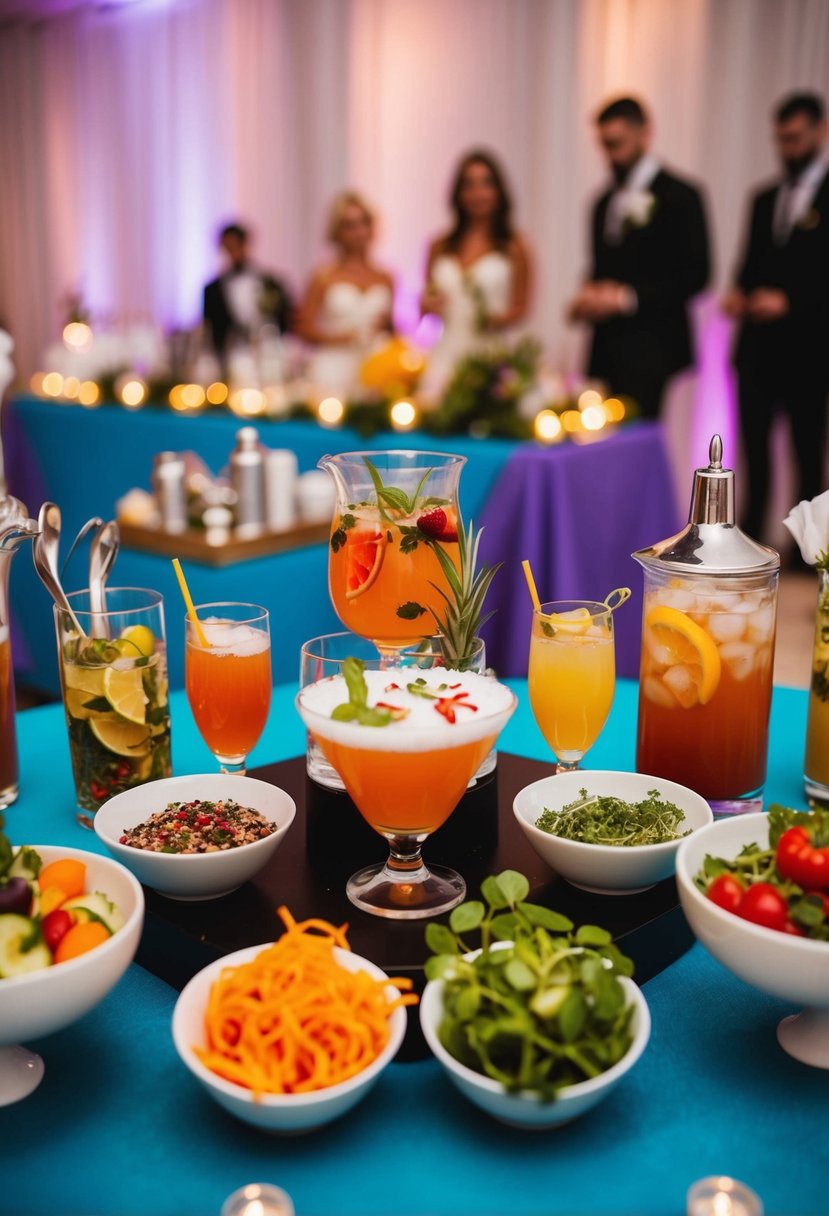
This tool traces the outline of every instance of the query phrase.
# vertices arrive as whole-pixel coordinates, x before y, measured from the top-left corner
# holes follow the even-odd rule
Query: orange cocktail
[[[354,904],[377,915],[399,918],[420,918],[448,910],[463,898],[466,883],[454,871],[423,865],[420,844],[449,817],[517,704],[511,691],[493,679],[469,672],[447,672],[441,669],[394,668],[362,672],[364,699],[355,709],[351,689],[340,675],[304,687],[296,701],[304,723],[342,779],[349,795],[370,826],[389,841],[390,855],[385,865],[368,867],[350,878],[345,891]],[[357,663],[351,673],[364,667]]]
[[[222,611],[222,615],[204,617],[200,623],[209,646],[201,645],[192,623],[187,621],[185,680],[188,700],[199,730],[208,746],[225,768],[240,772],[247,756],[261,735],[267,719],[271,696],[271,656],[266,610],[256,609],[258,616],[249,615],[255,605],[209,605],[196,610],[200,616],[204,609]],[[236,620],[223,613],[234,608],[238,610]],[[247,613],[248,620],[237,619]]]
[[[405,515],[387,514],[384,520],[377,508],[358,506],[353,512],[337,513],[332,523],[329,564],[329,589],[334,609],[343,624],[353,632],[388,648],[401,648],[435,631],[433,612],[440,614],[446,606],[438,589],[449,592],[448,584],[432,545],[439,543],[459,567],[457,511],[448,505]],[[422,530],[423,521],[438,518],[434,538]]]
[[[775,598],[769,589],[744,592],[691,592],[667,586],[649,592],[645,600],[640,683],[637,758],[637,770],[674,780],[717,802],[740,799],[759,791],[765,782],[775,629]]]

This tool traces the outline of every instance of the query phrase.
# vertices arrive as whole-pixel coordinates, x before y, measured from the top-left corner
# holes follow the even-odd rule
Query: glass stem
[[[580,761],[576,760],[577,761],[556,761],[556,774],[571,773],[578,770]]]
[[[386,837],[389,847],[389,857],[387,863],[387,869],[403,876],[409,875],[421,868],[423,864],[421,853],[421,842],[415,837],[400,835]]]
[[[217,757],[220,764],[220,772],[224,774],[246,776],[246,757],[237,763],[223,760],[221,757]]]

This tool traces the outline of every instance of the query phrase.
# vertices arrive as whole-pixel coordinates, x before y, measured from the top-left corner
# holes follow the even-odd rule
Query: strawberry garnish
[[[417,528],[428,538],[441,541],[458,541],[457,527],[450,526],[446,511],[439,507],[435,507],[421,515],[416,522]]]

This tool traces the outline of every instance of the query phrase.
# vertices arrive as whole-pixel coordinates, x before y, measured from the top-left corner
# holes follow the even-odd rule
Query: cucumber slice
[[[64,902],[61,907],[66,910],[72,912],[78,922],[97,921],[104,924],[112,935],[125,924],[125,919],[119,908],[102,893],[96,892],[77,896]]]
[[[31,918],[12,913],[0,915],[0,978],[6,978],[44,969],[52,965],[52,955],[42,938],[39,924]]]
[[[30,883],[35,881],[38,877],[42,866],[42,860],[39,854],[29,846],[22,846],[16,853],[7,873],[7,877],[22,877],[27,879]]]

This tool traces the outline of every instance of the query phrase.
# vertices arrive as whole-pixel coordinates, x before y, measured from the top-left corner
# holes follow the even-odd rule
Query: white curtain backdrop
[[[551,365],[566,371],[579,366],[582,336],[563,322],[564,305],[585,266],[587,204],[604,175],[590,117],[608,96],[634,91],[655,114],[657,154],[706,186],[714,237],[717,288],[723,285],[735,260],[748,188],[774,170],[768,114],[775,99],[792,88],[826,89],[829,82],[829,3],[825,0],[142,0],[74,5],[0,2],[0,316],[16,337],[19,369],[28,376],[59,328],[62,296],[77,286],[96,316],[154,318],[165,325],[189,325],[199,316],[201,284],[216,268],[215,231],[221,221],[238,216],[253,224],[258,260],[285,275],[297,291],[324,250],[321,237],[327,203],[346,185],[363,191],[383,217],[377,253],[399,279],[398,319],[408,329],[414,322],[428,238],[447,224],[446,193],[457,156],[474,144],[492,148],[506,166],[517,204],[517,219],[536,254],[537,269],[531,329],[544,340]],[[701,374],[676,385],[670,405],[670,430],[677,460],[698,464],[713,424],[731,430],[726,360],[728,334],[711,295],[700,303],[698,321],[704,337]]]

